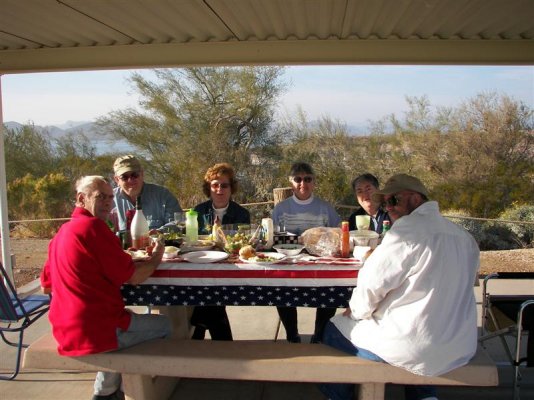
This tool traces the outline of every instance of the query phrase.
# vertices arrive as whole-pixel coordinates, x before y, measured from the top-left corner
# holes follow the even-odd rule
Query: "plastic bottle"
[[[191,209],[186,212],[186,241],[189,243],[194,243],[198,241],[198,213]]]
[[[216,242],[220,242],[219,237],[219,230],[217,230],[221,227],[221,223],[218,215],[215,215],[215,216],[212,228],[211,239],[212,240]]]
[[[264,247],[267,249],[273,248],[272,247],[274,243],[274,227],[272,218],[263,218],[261,223],[263,230],[265,239],[265,243]]]
[[[149,227],[148,222],[144,214],[142,209],[141,198],[137,196],[136,206],[136,210],[131,223],[130,231],[132,243],[133,248],[142,249],[146,248],[149,244]]]
[[[391,222],[387,220],[384,220],[382,226],[382,236],[383,236],[390,230],[391,226]]]
[[[342,233],[340,251],[342,259],[343,258],[348,258],[350,254],[350,242],[349,225],[348,221],[343,221],[341,227]]]

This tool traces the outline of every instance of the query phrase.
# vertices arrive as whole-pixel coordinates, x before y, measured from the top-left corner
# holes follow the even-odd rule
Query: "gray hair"
[[[94,176],[84,176],[77,180],[75,185],[76,193],[83,193],[87,194],[90,190],[94,190],[99,183],[110,184],[103,176],[92,175]]]

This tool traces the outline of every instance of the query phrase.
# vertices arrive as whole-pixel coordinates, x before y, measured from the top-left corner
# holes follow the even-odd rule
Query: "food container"
[[[275,244],[298,244],[299,236],[294,234],[286,233],[275,233],[273,237],[274,243]]]
[[[372,249],[377,248],[379,238],[379,234],[371,230],[356,230],[354,231],[350,231],[350,236],[351,240],[355,246],[368,246]]]
[[[178,247],[172,246],[165,246],[163,257],[163,258],[167,259],[171,259],[177,257],[180,249]]]
[[[299,244],[278,244],[273,246],[274,249],[279,253],[283,254],[287,256],[295,256],[299,254],[304,248],[304,246]]]

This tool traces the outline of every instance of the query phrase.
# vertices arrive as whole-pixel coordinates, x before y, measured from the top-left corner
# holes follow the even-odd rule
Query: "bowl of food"
[[[180,249],[178,247],[172,246],[165,246],[163,257],[163,258],[168,259],[176,258],[178,255]]]
[[[179,247],[181,246],[184,240],[184,239],[183,235],[177,232],[172,231],[170,232],[164,232],[163,235],[164,240],[166,246],[170,246]]]
[[[278,244],[273,246],[274,249],[279,253],[283,254],[287,256],[295,256],[301,253],[301,252],[304,248],[304,246],[299,244]]]
[[[351,240],[354,244],[354,246],[368,246],[372,249],[376,248],[378,244],[379,234],[371,230],[355,230],[349,232]]]
[[[249,245],[251,237],[247,234],[238,231],[238,232],[233,235],[226,235],[226,242],[224,248],[228,253],[237,255],[242,247]]]

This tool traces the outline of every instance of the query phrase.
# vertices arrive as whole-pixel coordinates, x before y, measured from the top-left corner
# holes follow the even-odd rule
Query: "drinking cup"
[[[370,216],[368,215],[357,215],[356,218],[356,226],[358,230],[367,230],[369,229],[370,221]]]
[[[174,215],[174,221],[176,225],[179,229],[178,229],[181,234],[185,234],[186,216],[184,212],[175,212]]]

